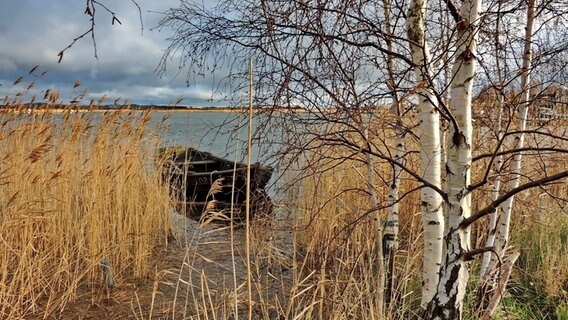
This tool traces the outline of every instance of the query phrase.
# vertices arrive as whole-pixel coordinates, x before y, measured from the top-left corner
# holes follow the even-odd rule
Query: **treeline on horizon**
[[[94,105],[84,105],[60,103],[52,104],[54,103],[46,103],[37,102],[33,103],[23,103],[17,106],[18,108],[29,109],[82,109],[87,110],[91,109],[98,110],[106,109],[111,110],[129,109],[142,110],[204,110],[202,111],[211,110],[233,110],[240,109],[243,107],[235,106],[207,106],[203,107],[197,106],[173,105],[136,104],[129,103],[127,104],[116,104]],[[299,106],[282,108],[277,108],[270,106],[255,106],[254,109],[275,109],[298,110],[303,110],[305,109]],[[0,109],[14,109],[13,105],[0,104]]]

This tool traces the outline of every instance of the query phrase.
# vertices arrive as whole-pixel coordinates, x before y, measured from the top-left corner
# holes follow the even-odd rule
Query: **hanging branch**
[[[84,13],[89,16],[90,27],[84,32],[72,40],[70,44],[63,49],[57,54],[58,58],[58,63],[61,63],[65,52],[73,46],[78,41],[90,34],[92,42],[94,53],[94,57],[98,59],[97,45],[95,33],[95,21],[97,6],[105,10],[109,14],[111,15],[111,25],[115,25],[115,22],[121,25],[122,23],[117,16],[116,13],[99,0],[86,0],[86,7]],[[136,0],[130,0],[137,8],[139,15],[140,22],[142,31],[144,30],[141,7],[139,5]]]

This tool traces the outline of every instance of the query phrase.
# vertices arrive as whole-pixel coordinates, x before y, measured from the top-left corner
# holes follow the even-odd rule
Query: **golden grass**
[[[228,227],[216,227],[212,224],[198,228],[192,225],[193,236],[186,242],[190,245],[177,262],[178,270],[151,270],[150,259],[155,248],[166,243],[169,232],[167,189],[160,185],[158,175],[146,167],[154,161],[151,152],[155,146],[153,131],[147,129],[148,113],[138,117],[116,112],[104,114],[100,122],[92,121],[88,115],[79,114],[63,118],[47,115],[23,116],[5,115],[0,128],[0,183],[5,191],[0,196],[0,238],[5,246],[0,255],[0,318],[25,318],[31,315],[55,316],[77,298],[78,290],[86,288],[99,296],[104,289],[101,261],[107,257],[117,282],[130,277],[152,278],[151,299],[132,293],[115,291],[113,298],[130,293],[131,306],[118,305],[136,318],[148,318],[153,315],[169,318],[207,319],[246,319],[250,308],[254,319],[381,319],[377,313],[377,243],[372,225],[365,215],[371,206],[366,193],[366,167],[359,161],[333,161],[325,163],[326,168],[333,166],[334,170],[318,170],[316,158],[312,174],[297,186],[299,190],[280,200],[279,212],[289,213],[292,218],[284,223],[271,217],[256,219],[250,223],[250,244],[245,244],[244,229],[235,229],[235,241],[230,243]],[[530,278],[551,295],[561,296],[568,279],[566,241],[568,220],[546,195],[537,206],[533,200],[542,195],[542,190],[533,190],[518,197],[514,214],[513,245],[523,253],[517,266],[530,273]],[[409,318],[419,308],[422,243],[419,212],[419,193],[415,192],[402,199],[400,206],[400,246],[395,259],[395,302],[386,308],[386,319]],[[374,164],[377,174],[379,201],[385,204],[390,173],[389,164],[379,161]],[[483,208],[488,202],[489,185],[473,192],[473,208]],[[482,135],[474,140],[476,153],[490,152],[492,136]],[[482,246],[487,229],[481,222],[472,232],[474,247]],[[403,174],[401,194],[417,187],[417,182]],[[546,187],[551,195],[562,196],[568,193],[565,184]],[[538,168],[552,161],[542,158],[526,159],[526,167]],[[473,165],[472,180],[481,179],[486,160]],[[331,147],[318,153],[341,157],[341,150]],[[419,161],[415,153],[406,165],[417,171]],[[409,139],[405,142],[409,150],[419,150],[419,144]],[[245,254],[247,247],[250,251],[250,272],[246,272],[247,267]],[[566,160],[553,162],[559,168],[565,168]],[[512,281],[526,276],[518,269]],[[250,299],[247,286],[248,279],[252,281]]]
[[[351,160],[345,161],[339,148],[321,146],[317,154],[309,155],[312,172],[281,201],[279,210],[290,211],[292,217],[288,227],[270,219],[251,222],[251,273],[247,275],[238,253],[244,253],[243,243],[235,245],[233,252],[237,257],[236,287],[219,281],[219,277],[208,272],[209,267],[193,269],[199,272],[199,277],[180,276],[179,282],[201,288],[200,292],[180,299],[199,309],[193,314],[183,314],[189,318],[232,319],[237,304],[241,318],[246,318],[246,311],[253,308],[253,319],[382,319],[377,313],[377,266],[376,233],[366,215],[371,206],[366,191],[366,167],[359,161]],[[513,225],[513,245],[523,253],[512,282],[524,276],[519,271],[530,252],[534,252],[532,278],[549,291],[559,293],[566,284],[563,278],[568,269],[561,267],[567,262],[562,252],[553,248],[566,247],[564,229],[556,229],[555,240],[548,240],[546,246],[540,245],[548,229],[557,227],[560,222],[568,223],[568,218],[559,215],[543,229],[535,228],[536,216],[551,217],[554,209],[546,197],[542,209],[531,200],[543,191],[535,189],[517,196]],[[385,319],[404,319],[414,316],[419,309],[422,254],[422,242],[419,210],[419,193],[415,192],[402,199],[400,206],[400,247],[396,254],[393,303],[386,308]],[[525,158],[526,168],[531,168],[525,179],[542,172],[534,169],[544,163],[555,164],[560,170],[566,163],[546,157]],[[475,190],[471,204],[477,209],[485,207],[489,201],[490,182],[486,187]],[[201,250],[196,242],[196,251],[205,252],[203,257],[196,256],[184,263],[193,266],[207,258],[213,261],[223,260],[215,250]],[[490,134],[484,133],[475,139],[475,154],[489,152],[492,146]],[[474,247],[483,247],[487,230],[485,223],[477,223],[472,231]],[[389,164],[377,160],[374,164],[379,181],[389,182],[390,177]],[[415,180],[403,175],[401,194],[418,187]],[[472,181],[483,178],[485,162],[480,161],[474,165]],[[567,193],[565,184],[546,187],[550,195],[563,196]],[[385,203],[387,199],[387,183],[377,183],[379,201]],[[247,302],[246,277],[251,277],[253,281],[252,304]],[[289,248],[277,240],[279,231],[288,228],[285,242],[289,243]],[[416,171],[419,163],[415,153],[406,164]],[[409,139],[406,144],[409,150],[419,150],[419,145]],[[475,292],[476,271],[473,267],[470,291]],[[338,160],[324,161],[320,168],[317,157],[322,155]],[[562,281],[554,283],[554,275],[560,273]],[[520,234],[534,240],[518,241]],[[382,210],[381,215],[384,219],[387,210]],[[226,277],[231,277],[231,271],[227,269]]]
[[[169,234],[168,189],[160,183],[158,173],[150,170],[153,149],[157,144],[157,136],[148,128],[149,114],[145,113],[136,118],[118,113],[105,113],[95,118],[91,115],[51,115],[47,114],[25,115],[4,114],[0,115],[0,216],[0,319],[27,318],[32,315],[52,316],[63,310],[67,304],[76,300],[79,288],[87,288],[95,292],[104,289],[101,261],[107,260],[115,281],[120,284],[121,280],[130,277],[143,278],[151,274],[150,263],[154,248],[165,245]]]
[[[519,248],[522,253],[518,266],[519,277],[537,287],[551,297],[566,298],[568,293],[568,218],[568,205],[563,201],[556,201],[541,190],[534,190],[527,198],[530,208],[518,216],[514,223],[515,232],[512,239],[513,245]],[[545,190],[555,196],[568,194],[568,187],[566,183],[555,185]],[[525,204],[525,209],[529,206]]]
[[[305,312],[309,318],[324,319],[382,319],[377,313],[376,297],[379,280],[377,271],[378,265],[377,260],[382,258],[377,255],[377,233],[368,217],[374,213],[367,212],[371,206],[366,191],[366,167],[354,161],[349,161],[338,165],[334,170],[312,176],[304,182],[304,196],[299,202],[304,210],[299,219],[297,229],[299,230],[296,243],[302,257],[300,274],[310,274],[312,287],[304,292],[304,299],[311,297],[310,303],[303,303],[310,307]],[[394,282],[396,291],[410,294],[398,297],[400,303],[391,305],[387,312],[387,318],[411,311],[420,291],[411,292],[416,288],[415,280],[419,276],[420,262],[418,255],[421,247],[419,226],[420,222],[417,212],[418,194],[414,194],[402,200],[400,205],[401,231],[401,245],[396,257],[396,267],[398,271]],[[383,177],[388,179],[389,169],[385,163],[377,163],[375,168]],[[385,203],[387,196],[387,186],[379,186],[379,200]],[[406,180],[405,187],[412,187],[414,183]],[[382,210],[382,218],[386,217],[386,210]]]

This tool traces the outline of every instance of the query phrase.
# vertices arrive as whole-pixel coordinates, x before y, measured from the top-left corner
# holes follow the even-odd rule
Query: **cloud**
[[[3,57],[0,57],[0,72],[5,73],[13,72],[17,71],[17,66],[13,60]]]
[[[61,97],[72,97],[74,80],[80,80],[83,88],[89,88],[91,98],[105,94],[113,99],[117,97],[128,98],[131,102],[139,104],[166,104],[184,97],[183,104],[205,106],[225,103],[220,101],[211,103],[210,99],[220,99],[221,95],[213,95],[211,77],[196,78],[192,87],[186,87],[186,79],[183,74],[178,77],[173,73],[160,77],[154,72],[168,44],[166,33],[151,30],[161,17],[155,11],[163,11],[180,3],[176,0],[138,0],[143,12],[144,29],[142,29],[137,8],[129,1],[110,1],[104,2],[116,13],[122,24],[111,25],[111,15],[98,7],[96,25],[96,46],[99,59],[94,59],[94,47],[89,35],[77,41],[71,49],[65,51],[62,63],[57,63],[58,58],[57,54],[90,27],[88,16],[83,14],[86,2],[74,0],[21,0],[7,2],[0,13],[0,43],[5,44],[0,47],[0,94],[13,96],[16,92],[21,92],[28,83],[35,81],[35,88],[28,94],[39,94],[47,88],[61,90]],[[28,74],[29,68],[40,64],[39,72],[48,71],[48,76],[41,78]],[[12,86],[12,82],[20,76],[24,76],[24,82],[18,86]],[[173,59],[171,70],[178,71]]]
[[[168,86],[157,86],[135,85],[137,86],[119,87],[109,90],[90,92],[87,98],[97,100],[102,96],[106,96],[110,102],[118,98],[127,98],[132,102],[137,102],[130,97],[137,97],[142,100],[149,101],[153,101],[157,105],[167,105],[179,103],[181,105],[203,106],[208,105],[208,100],[218,98],[220,98],[209,90],[202,88],[195,87],[185,88],[180,87],[176,88]],[[181,99],[184,99],[180,102],[177,102]]]

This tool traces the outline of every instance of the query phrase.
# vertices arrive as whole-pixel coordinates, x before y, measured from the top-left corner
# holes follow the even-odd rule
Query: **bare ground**
[[[156,254],[153,277],[138,281],[117,275],[117,285],[109,289],[105,288],[102,284],[80,289],[76,301],[67,305],[63,312],[50,317],[54,319],[233,319],[236,311],[241,319],[247,314],[249,305],[246,274],[245,231],[242,227],[234,230],[232,247],[230,227],[223,224],[213,224],[199,225],[197,221],[172,213],[175,237],[169,246]],[[255,317],[265,317],[282,309],[291,283],[292,273],[289,254],[291,250],[291,233],[289,228],[281,226],[274,227],[275,218],[256,219],[251,229],[251,268],[253,293],[252,304]]]

